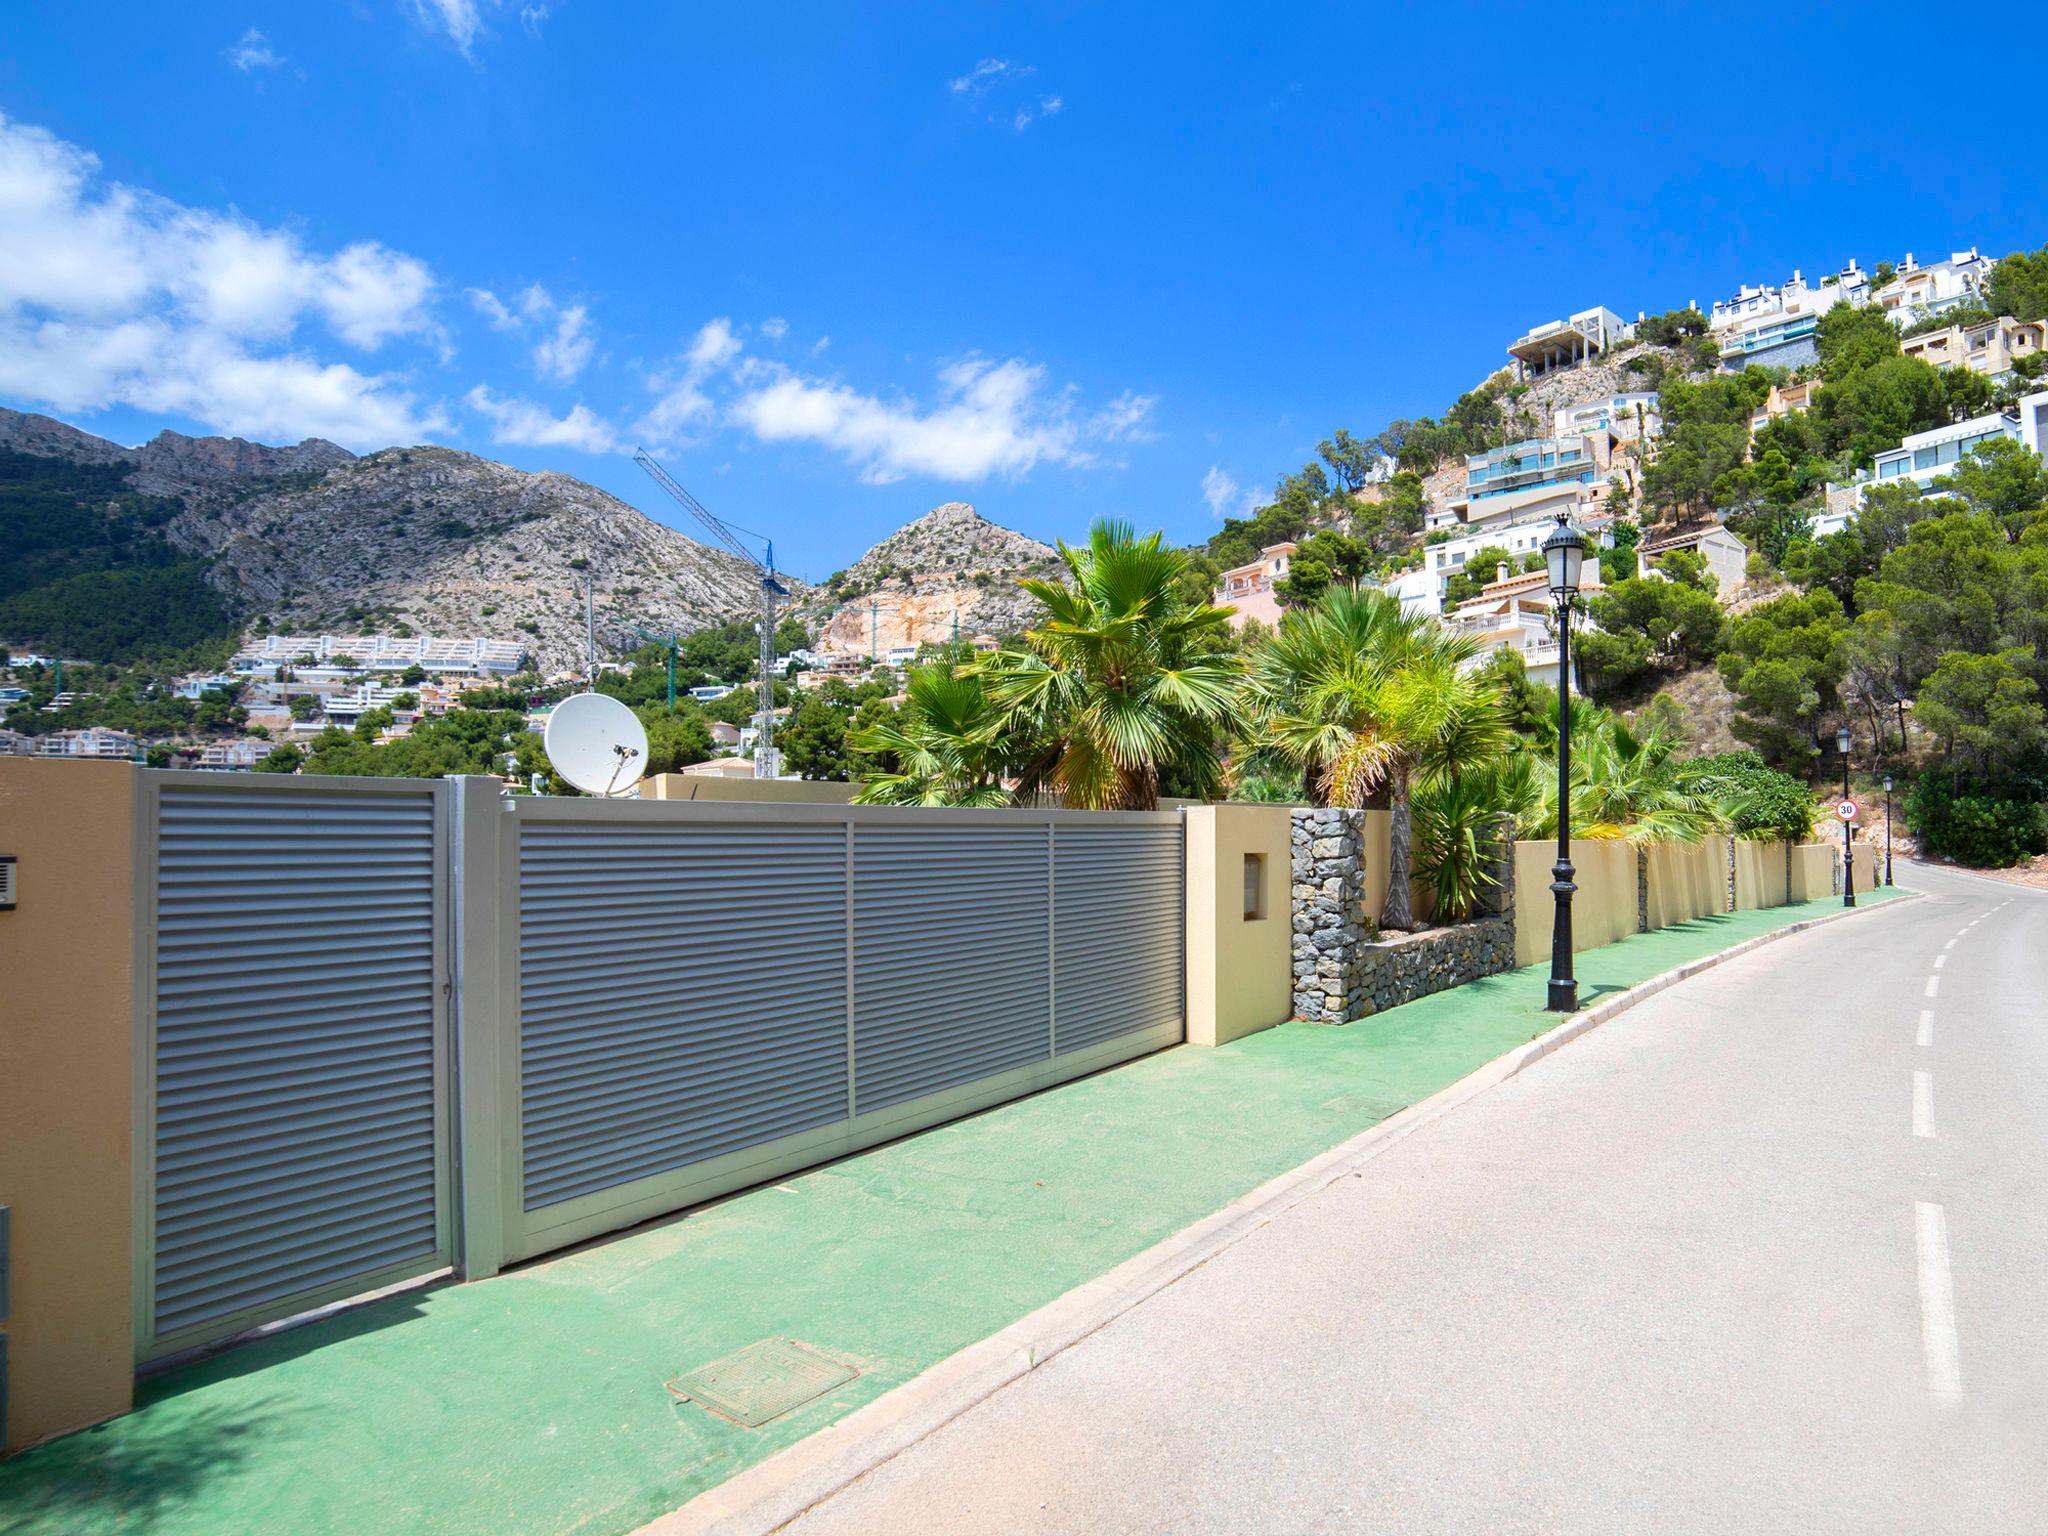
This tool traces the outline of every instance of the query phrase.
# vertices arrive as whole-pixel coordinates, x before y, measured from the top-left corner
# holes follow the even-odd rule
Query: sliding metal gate
[[[517,911],[500,941],[499,996],[517,1031],[502,1047],[505,1149],[504,1257],[530,1256],[999,1102],[1183,1039],[1183,831],[1178,814],[952,810],[521,799],[505,803],[502,882]]]
[[[138,1058],[138,1354],[148,1360],[443,1267],[450,1263],[445,786],[430,782],[156,773],[145,776],[143,824],[150,861],[143,929],[151,938]]]

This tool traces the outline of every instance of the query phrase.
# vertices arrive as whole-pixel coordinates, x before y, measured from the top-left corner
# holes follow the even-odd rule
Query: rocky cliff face
[[[178,548],[211,558],[209,579],[251,616],[278,629],[472,634],[527,643],[543,673],[582,667],[586,582],[593,587],[602,643],[620,650],[640,644],[622,623],[629,618],[651,629],[691,629],[755,612],[759,591],[751,569],[733,555],[698,544],[588,484],[554,473],[527,473],[464,452],[434,447],[394,448],[359,457],[318,438],[288,448],[166,432],[138,448],[122,447],[46,417],[0,410],[0,448],[92,463],[132,463],[135,489],[179,499],[185,508],[163,531]],[[792,582],[799,601],[809,589]]]
[[[829,653],[859,655],[884,652],[895,646],[950,642],[956,630],[963,640],[984,633],[1003,635],[1035,623],[1042,609],[1015,584],[1021,576],[1056,576],[1064,571],[1056,549],[983,519],[969,503],[957,502],[941,505],[875,545],[830,588],[817,593],[807,617],[820,627],[819,648]]]

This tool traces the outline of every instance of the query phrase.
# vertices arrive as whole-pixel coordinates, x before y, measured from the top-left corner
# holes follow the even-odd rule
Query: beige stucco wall
[[[1647,924],[1653,930],[1723,911],[1726,905],[1726,839],[1711,836],[1694,845],[1666,844],[1647,848]]]
[[[1829,895],[1831,891],[1836,852],[1825,845],[1809,843],[1797,846],[1794,850],[1790,901],[1801,902]]]
[[[1787,891],[1785,845],[1780,842],[1737,841],[1734,846],[1736,866],[1736,907],[1741,910],[1778,906],[1785,903]]]
[[[1187,1039],[1191,1044],[1217,1046],[1284,1021],[1291,1015],[1290,812],[1286,806],[1216,805],[1185,809]],[[1244,909],[1246,855],[1262,855],[1262,917],[1248,921]]]
[[[1574,953],[1610,943],[1637,931],[1637,891],[1634,847],[1621,840],[1573,840],[1569,846],[1577,890],[1572,904]],[[1554,906],[1549,888],[1556,847],[1554,841],[1523,841],[1515,843],[1516,913],[1516,964],[1532,964],[1549,956]]]
[[[18,906],[0,913],[0,1203],[11,1207],[12,1305],[8,1323],[10,1394],[8,1446],[18,1446],[122,1412],[130,1406],[133,1376],[132,979],[134,806],[137,770],[125,763],[70,762],[0,757],[0,852],[17,855]]]
[[[858,786],[850,783],[781,779],[763,780],[668,773],[651,776],[641,784],[641,796],[648,799],[771,803],[850,804]]]

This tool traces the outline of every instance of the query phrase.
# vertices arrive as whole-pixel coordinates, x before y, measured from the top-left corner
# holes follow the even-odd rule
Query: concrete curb
[[[1847,909],[1790,924],[1674,968],[1585,1008],[1572,1018],[1310,1161],[1277,1176],[1213,1214],[1059,1297],[979,1343],[960,1351],[848,1416],[751,1467],[641,1528],[638,1536],[754,1536],[778,1530],[816,1505],[1341,1178],[1353,1173],[1402,1140],[1580,1036],[1677,983],[1787,937],[1869,911],[1903,907],[1920,896],[1909,891],[1877,908]]]

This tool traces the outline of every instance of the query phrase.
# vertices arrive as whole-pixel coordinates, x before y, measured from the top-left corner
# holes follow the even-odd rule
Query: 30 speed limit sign
[[[1853,799],[1843,798],[1835,805],[1834,812],[1837,819],[1846,824],[1855,822],[1858,818],[1860,813],[1858,805]]]

